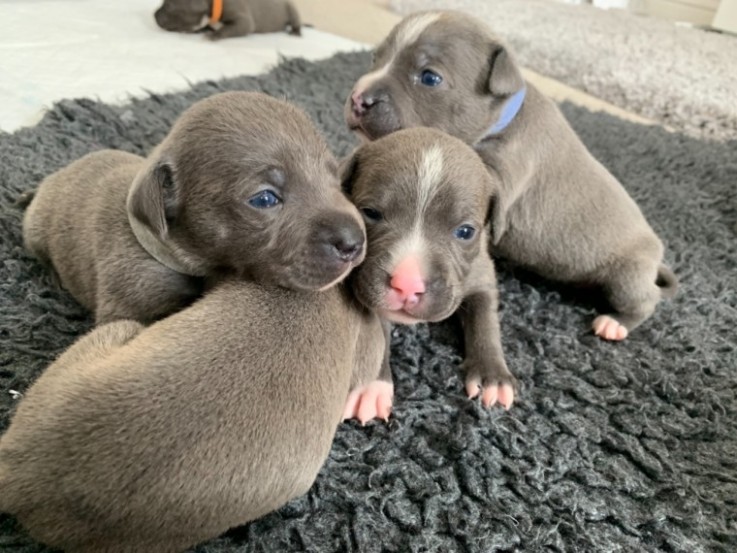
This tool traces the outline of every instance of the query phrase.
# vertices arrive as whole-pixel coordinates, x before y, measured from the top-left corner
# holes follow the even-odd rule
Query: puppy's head
[[[336,162],[322,137],[305,114],[294,106],[259,93],[230,92],[215,95],[197,103],[183,113],[163,143],[154,150],[146,167],[139,173],[130,190],[127,205],[132,225],[143,227],[154,248],[162,251],[178,265],[192,268],[190,274],[206,274],[218,270],[234,271],[247,278],[295,289],[312,290],[322,289],[342,279],[364,256],[365,228],[361,216],[341,191]]]
[[[343,166],[343,186],[366,220],[368,243],[366,259],[352,274],[351,279],[357,299],[392,321],[409,324],[421,321],[437,321],[448,317],[457,309],[471,286],[481,256],[488,258],[488,215],[494,189],[492,178],[475,152],[459,140],[433,129],[419,128],[400,131],[360,147]]]
[[[375,50],[372,70],[356,82],[346,102],[344,112],[348,126],[370,140],[383,136],[399,129],[420,126],[439,128],[471,145],[482,138],[503,115],[505,102],[524,88],[524,80],[509,53],[482,23],[469,16],[456,12],[421,12],[405,17]]]
[[[154,17],[158,25],[164,30],[176,32],[195,32],[206,26],[209,20],[211,7],[211,0],[164,0],[162,6],[155,12]]]

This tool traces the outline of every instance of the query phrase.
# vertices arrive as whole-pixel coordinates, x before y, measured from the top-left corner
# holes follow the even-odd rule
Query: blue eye
[[[365,218],[372,222],[376,222],[383,219],[382,213],[375,209],[371,208],[362,208],[361,211]]]
[[[281,203],[282,200],[271,190],[266,189],[259,192],[248,199],[248,204],[257,209],[267,209],[272,208]]]
[[[439,85],[443,82],[443,78],[435,72],[425,69],[427,70],[423,70],[420,76],[420,82],[424,85],[430,87],[435,87]]]
[[[467,241],[472,239],[475,236],[476,230],[475,228],[469,225],[462,225],[455,229],[454,234],[455,237],[461,240]]]

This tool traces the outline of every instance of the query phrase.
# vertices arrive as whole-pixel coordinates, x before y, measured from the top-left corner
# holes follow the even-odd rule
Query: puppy
[[[619,182],[588,152],[555,105],[524,79],[506,47],[480,22],[462,13],[438,11],[412,14],[400,22],[376,51],[372,71],[359,79],[346,101],[345,114],[349,127],[371,140],[403,128],[422,126],[437,127],[473,146],[502,187],[493,215],[493,245],[495,253],[554,280],[601,286],[614,311],[597,317],[593,323],[594,332],[606,340],[621,340],[653,313],[658,300],[674,295],[678,281],[670,269],[662,263],[663,245]]]
[[[29,251],[54,268],[63,284],[81,304],[93,311],[98,324],[126,318],[147,324],[182,308],[202,293],[204,277],[222,271],[232,271],[244,278],[302,290],[316,290],[326,285],[322,276],[325,267],[340,272],[353,263],[362,249],[364,235],[360,228],[345,224],[352,212],[318,203],[312,196],[333,195],[327,188],[334,179],[337,163],[309,118],[294,106],[259,93],[228,92],[200,101],[183,113],[164,142],[146,159],[127,153],[107,150],[90,154],[44,180],[26,211],[23,224],[24,240]],[[286,202],[291,196],[303,200]]]
[[[351,275],[350,280],[359,302],[389,321],[404,324],[444,320],[457,311],[464,327],[466,390],[471,398],[481,393],[483,406],[493,405],[497,400],[508,409],[513,402],[515,381],[504,361],[497,310],[498,302],[494,265],[490,256],[488,238],[489,216],[498,184],[472,149],[459,140],[434,129],[416,128],[396,132],[359,148],[344,165],[343,187],[363,215],[367,228],[367,252],[365,261]],[[393,389],[387,356],[379,380],[352,391],[343,416],[363,419],[368,415],[386,418],[391,407]]]
[[[254,33],[269,33],[283,31],[288,28],[291,35],[301,35],[301,26],[300,17],[293,3],[288,0],[164,0],[163,4],[155,13],[155,21],[164,30],[178,32],[196,32],[206,28],[212,29],[210,36],[215,39],[243,36]]]
[[[321,292],[299,292],[271,284],[259,284],[228,276],[192,306],[146,328],[133,321],[117,321],[98,327],[63,353],[25,394],[0,445],[0,511],[14,514],[37,540],[72,553],[169,553],[183,550],[272,511],[309,489],[328,453],[351,385],[358,386],[377,377],[384,354],[384,337],[378,317],[362,308],[343,284]],[[311,228],[330,234],[364,235],[364,226],[357,211],[342,194],[336,173],[324,171],[322,179],[304,178],[261,223],[267,230],[263,240],[284,238],[282,228],[292,227],[292,239],[300,240],[296,229]],[[303,242],[304,255],[275,259],[271,247],[253,250],[251,257],[279,281],[283,270],[305,279],[302,288],[327,287],[341,279],[364,258],[363,239],[353,260],[344,264],[324,263],[315,268],[312,260],[324,257],[322,241]]]

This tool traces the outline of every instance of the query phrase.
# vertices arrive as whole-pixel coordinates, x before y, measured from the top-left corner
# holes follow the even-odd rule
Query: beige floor
[[[293,0],[302,15],[304,21],[319,29],[369,44],[376,44],[384,38],[400,18],[386,8],[388,0]],[[651,121],[617,107],[557,81],[525,69],[524,73],[527,79],[556,101],[567,100],[595,111],[604,111],[625,119],[643,123],[651,124]]]

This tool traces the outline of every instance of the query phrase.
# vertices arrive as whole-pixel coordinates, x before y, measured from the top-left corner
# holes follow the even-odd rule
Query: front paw
[[[487,408],[499,402],[507,411],[511,406],[514,400],[517,383],[515,378],[508,369],[503,361],[495,363],[479,363],[467,359],[463,364],[466,374],[465,387],[468,397],[472,399],[481,394],[482,405]]]
[[[362,425],[374,418],[380,418],[387,422],[391,413],[393,398],[393,383],[382,380],[376,380],[366,385],[360,386],[350,392],[344,409],[343,420],[354,418],[358,419]]]

